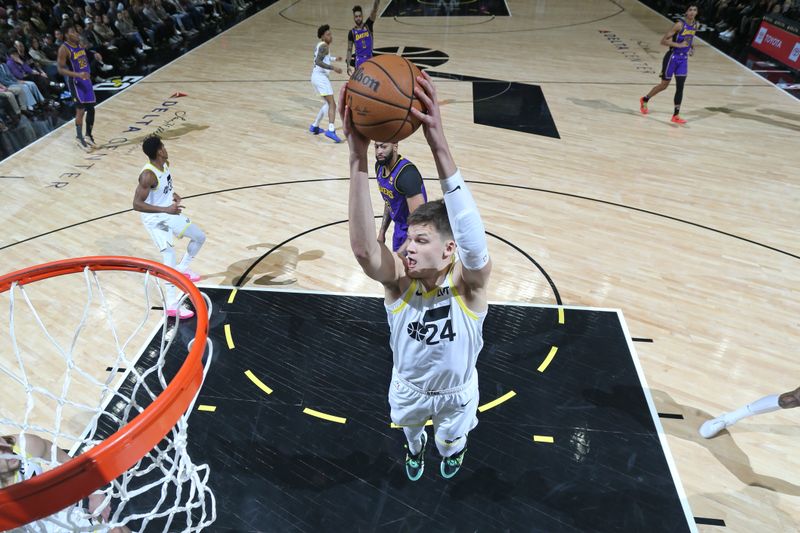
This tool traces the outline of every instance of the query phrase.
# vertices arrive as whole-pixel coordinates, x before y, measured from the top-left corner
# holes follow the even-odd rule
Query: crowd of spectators
[[[201,34],[207,35],[219,32],[251,6],[251,0],[13,0],[0,8],[0,134],[17,126],[24,116],[34,119],[45,115],[58,113],[59,108],[71,105],[69,92],[65,90],[65,80],[58,74],[57,61],[58,50],[64,39],[64,28],[73,24],[81,37],[82,45],[91,51],[93,81],[102,82],[108,76],[130,73],[166,49],[179,49]]]
[[[644,0],[648,3],[653,3],[665,14],[681,14],[689,3],[696,4],[698,8],[698,20],[715,33],[721,42],[722,47],[734,52],[742,51],[751,43],[763,17],[768,14],[779,15],[792,20],[800,21],[800,0],[700,0],[696,2],[665,0],[650,1]]]
[[[780,15],[790,19],[800,20],[800,0],[706,0],[701,3],[701,9],[706,9],[705,21],[716,29],[720,38],[726,42],[734,44],[736,48],[742,48],[749,45],[760,25],[762,19],[766,14]]]

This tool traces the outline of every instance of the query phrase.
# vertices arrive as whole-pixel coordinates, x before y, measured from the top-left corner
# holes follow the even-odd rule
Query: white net
[[[95,271],[85,268],[82,272],[43,280],[27,285],[14,284],[3,295],[2,318],[6,325],[0,349],[0,491],[44,472],[91,449],[138,417],[167,387],[181,366],[194,339],[194,328],[165,316],[165,283],[149,272]],[[92,495],[52,515],[21,527],[17,531],[200,531],[216,519],[215,499],[208,486],[209,466],[194,464],[188,450],[188,419],[196,399],[196,392],[190,406],[166,436],[131,468],[95,491]],[[209,339],[203,361],[204,379],[213,354]],[[211,303],[206,299],[210,315]]]

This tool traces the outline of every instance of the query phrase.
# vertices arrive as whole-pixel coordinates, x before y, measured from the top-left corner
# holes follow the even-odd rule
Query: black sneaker
[[[422,476],[424,469],[424,457],[427,441],[427,436],[426,432],[422,432],[422,447],[419,453],[414,455],[409,455],[408,445],[406,444],[405,470],[408,477],[411,481],[417,481]]]
[[[86,142],[92,146],[96,146],[96,143],[92,135],[93,134],[86,134],[84,138]]]
[[[462,464],[466,451],[466,447],[460,452],[453,456],[443,458],[440,468],[441,475],[445,478],[448,479],[452,478],[459,470]]]
[[[86,141],[83,137],[77,137],[76,135],[76,140],[78,144],[80,147],[85,149],[89,148],[89,146]]]

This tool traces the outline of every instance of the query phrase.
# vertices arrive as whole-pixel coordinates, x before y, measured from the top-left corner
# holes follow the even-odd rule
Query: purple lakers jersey
[[[696,28],[694,25],[690,25],[684,21],[682,21],[682,28],[673,37],[673,42],[679,43],[683,42],[687,42],[687,47],[683,48],[675,48],[671,51],[675,54],[687,55],[692,45],[693,39],[696,32]]]
[[[349,38],[354,44],[355,56],[355,67],[358,68],[361,64],[369,59],[373,56],[373,21],[370,19],[367,20],[362,28],[353,28],[350,33]]]
[[[407,226],[407,219],[409,215],[408,206],[405,196],[397,189],[395,183],[397,178],[406,166],[412,163],[408,160],[401,157],[390,171],[388,176],[384,177],[384,165],[378,165],[377,170],[377,179],[381,195],[385,203],[390,208],[390,215],[392,220],[396,226]],[[427,196],[425,188],[423,183],[422,188],[423,197],[427,202]]]
[[[68,81],[75,100],[80,103],[95,103],[95,96],[91,79],[85,80],[78,78],[69,77]],[[69,53],[70,70],[74,72],[85,72],[90,73],[90,64],[86,49],[80,46],[74,47],[65,42],[63,44]]]

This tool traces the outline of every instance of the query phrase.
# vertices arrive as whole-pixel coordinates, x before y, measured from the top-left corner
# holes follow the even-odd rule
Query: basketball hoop
[[[133,257],[95,256],[56,261],[0,276],[0,296],[9,295],[9,329],[12,342],[0,345],[0,377],[18,388],[19,393],[3,391],[4,398],[25,396],[25,407],[11,416],[0,407],[0,436],[12,429],[18,441],[33,433],[57,444],[72,443],[75,457],[59,465],[54,448],[48,467],[43,473],[0,489],[0,530],[21,527],[35,521],[78,530],[82,520],[93,520],[93,528],[106,529],[125,525],[156,526],[153,520],[165,522],[164,530],[198,531],[214,522],[216,511],[214,497],[208,487],[208,465],[193,465],[187,451],[187,422],[212,357],[212,346],[208,340],[209,314],[205,296],[184,276],[163,264]],[[68,317],[49,318],[36,310],[30,284],[73,274],[70,282],[86,291],[80,324],[69,336],[69,343],[58,343],[54,329],[68,329]],[[180,354],[171,353],[167,367],[181,364],[170,380],[165,375],[165,356],[176,337],[180,320],[171,331],[166,315],[167,305],[162,281],[176,286],[194,306],[197,324],[184,361],[175,363]],[[134,333],[120,337],[121,326],[115,323],[111,297],[130,298],[132,292],[104,290],[100,277],[106,285],[117,280],[141,284],[138,278],[144,277],[144,319],[129,322]],[[80,334],[90,328],[94,339],[100,332],[91,322],[96,319],[108,325],[109,352],[114,358],[103,363],[112,373],[103,379],[95,365],[81,368],[87,341]],[[131,358],[124,352],[133,339],[143,335],[148,321],[161,330],[160,344],[150,350],[153,362],[147,369],[137,368],[138,354]],[[41,365],[30,362],[54,347],[54,355],[47,360],[65,366],[60,383],[50,376],[48,386],[33,383]],[[37,401],[56,405],[53,421],[45,424],[33,418]],[[67,424],[83,418],[64,414],[69,408],[88,419],[82,433],[66,429]],[[47,340],[30,341],[19,334],[28,319],[28,332],[38,327]],[[93,494],[104,502],[92,512],[75,504]],[[46,295],[37,307],[58,306],[63,295],[58,291],[53,295]],[[77,387],[96,388],[100,398],[84,394],[75,400],[70,396]],[[155,288],[165,311],[152,314],[150,296]],[[13,361],[8,360],[6,344],[13,346]]]

